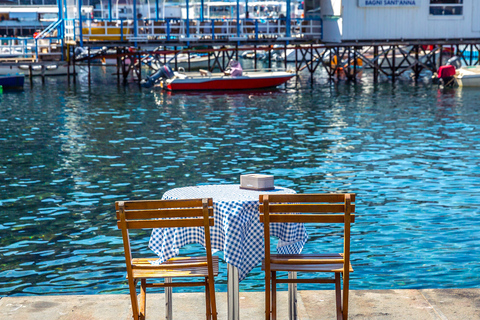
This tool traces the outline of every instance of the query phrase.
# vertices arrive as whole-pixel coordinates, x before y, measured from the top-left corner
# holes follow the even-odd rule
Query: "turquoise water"
[[[480,258],[475,249],[480,245],[480,89],[459,88],[442,91],[427,82],[402,81],[392,84],[386,81],[374,86],[368,73],[357,84],[329,83],[322,73],[311,88],[309,73],[302,74],[297,84],[293,81],[285,88],[257,92],[180,94],[141,89],[135,84],[117,86],[113,68],[95,70],[92,85],[88,86],[86,74],[81,71],[76,85],[68,86],[65,77],[47,78],[44,86],[39,78],[21,92],[5,92],[0,97],[0,260],[0,295],[127,293],[122,241],[114,219],[114,201],[124,199],[155,199],[171,188],[202,184],[238,183],[240,173],[273,173],[277,185],[292,188],[299,192],[357,192],[357,220],[352,229],[352,260],[355,270],[351,282],[352,289],[423,288],[479,288]],[[323,234],[336,231],[309,228],[310,239],[303,252],[311,252],[315,246],[332,247],[332,243],[323,241]],[[263,290],[261,270],[256,267],[241,284],[241,290]],[[145,231],[133,245],[148,255],[147,242],[149,233]],[[226,291],[226,269],[224,264],[216,285],[218,290]]]

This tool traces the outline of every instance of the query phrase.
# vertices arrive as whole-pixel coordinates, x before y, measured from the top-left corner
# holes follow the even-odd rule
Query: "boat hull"
[[[166,90],[177,91],[204,90],[239,90],[258,89],[275,87],[285,83],[292,78],[296,74],[284,72],[266,72],[258,74],[253,72],[251,73],[246,73],[239,77],[234,77],[222,75],[203,76],[189,76],[187,75],[183,78],[176,78],[166,81],[163,86]]]
[[[464,67],[466,68],[462,68],[458,69],[455,78],[459,86],[470,87],[479,87],[480,85],[480,67]]]
[[[42,65],[32,65],[32,76],[47,76],[68,75],[68,65],[64,63],[57,65],[47,65],[43,66],[44,70],[42,70]],[[9,66],[0,66],[0,75],[6,75],[18,73],[22,73],[26,76],[30,76],[30,70],[29,65],[13,65]],[[73,73],[73,70],[70,71]]]
[[[0,76],[0,86],[5,89],[19,89],[23,88],[24,84],[24,75],[15,75],[11,76]]]

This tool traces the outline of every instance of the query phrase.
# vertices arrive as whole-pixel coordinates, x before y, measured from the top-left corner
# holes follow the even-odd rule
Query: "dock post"
[[[221,69],[222,73],[224,71],[226,67],[225,60],[225,50],[226,50],[225,46],[222,46],[222,71]]]
[[[271,71],[272,65],[272,45],[270,45],[268,49],[268,67]]]
[[[141,69],[142,67],[141,54],[139,50],[138,55],[138,65],[139,63],[138,70],[139,68],[138,76],[138,80],[139,88],[141,88],[141,84],[142,76]]]
[[[439,66],[442,66],[443,62],[443,45],[440,45],[439,48],[440,48],[439,61]]]
[[[254,45],[254,70],[257,70],[257,45]]]
[[[70,65],[71,61],[70,50],[70,46],[71,45],[67,44],[66,49],[67,67],[67,83],[70,84]]]
[[[211,72],[212,71],[211,66],[211,53],[215,51],[210,52],[209,50],[208,55],[208,70]],[[214,50],[213,48],[212,50]]]
[[[349,68],[351,52],[351,48],[350,45],[347,49],[347,56],[346,61],[347,61],[346,65],[343,65],[344,69],[344,73],[346,77],[346,79],[351,80],[351,76],[349,70],[348,70]]]
[[[32,68],[32,64],[29,64],[29,76],[30,86],[33,86],[33,75]]]
[[[473,44],[470,44],[470,64],[468,65],[472,66],[473,62]]]
[[[357,78],[357,47],[353,47],[354,52],[353,57],[353,81],[356,82]]]
[[[70,84],[70,66],[71,60],[70,51],[70,47],[67,43],[67,49],[66,53],[67,59],[67,83]]]
[[[392,70],[392,83],[396,82],[395,81],[396,67],[395,54],[396,56],[395,49],[395,45],[393,45],[392,48],[392,68],[391,66]]]
[[[73,49],[72,59],[73,57],[73,83],[75,86],[76,82],[76,62],[75,47]]]
[[[131,58],[131,56],[127,53],[127,49],[125,48],[123,48],[122,51],[123,52],[122,57],[123,55],[122,64],[123,82],[124,86],[127,82],[127,76],[128,74],[126,68],[126,61],[128,57],[130,59],[130,63],[132,63]]]
[[[178,63],[177,57],[178,53],[177,55],[177,46],[174,47],[174,51],[175,57],[174,55],[175,61],[175,70],[178,70],[178,65],[177,61]]]
[[[313,44],[311,44],[310,49],[310,63],[306,63],[307,66],[313,63],[313,57],[314,53]],[[311,82],[311,86],[313,87],[314,78],[313,75],[314,72],[314,68],[312,68],[308,67],[308,68],[310,72]],[[308,53],[308,48],[307,51]]]
[[[285,42],[284,49],[284,67],[286,71],[287,69],[287,42]]]
[[[91,78],[91,62],[90,51],[90,47],[88,47],[88,62],[87,60],[88,68],[88,83],[90,86]]]
[[[295,71],[297,72],[299,71],[298,62],[298,50],[296,46],[295,47]]]
[[[116,50],[117,54],[116,58],[117,60],[117,84],[120,84],[120,62],[121,64],[120,59],[120,50],[117,46]]]
[[[378,69],[379,68],[378,61],[377,56],[378,58],[378,46],[374,46],[374,79],[374,83],[377,83],[378,81],[379,72]]]
[[[46,65],[42,64],[41,67],[41,74],[42,84],[45,84],[45,73]]]
[[[417,63],[414,68],[415,80],[415,82],[417,82],[419,77],[420,69],[419,64],[418,66],[419,56],[419,45],[416,45],[415,48],[415,59],[417,62]]]
[[[238,61],[238,41],[235,46],[235,60]]]

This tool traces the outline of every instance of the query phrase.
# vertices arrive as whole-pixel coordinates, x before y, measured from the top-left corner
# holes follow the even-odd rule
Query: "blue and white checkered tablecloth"
[[[273,190],[267,191],[256,191],[240,189],[238,185],[205,185],[191,187],[177,188],[168,191],[163,195],[163,199],[213,198],[215,226],[211,228],[211,239],[213,252],[224,251],[224,258],[226,262],[238,268],[239,272],[239,278],[241,282],[253,268],[261,263],[264,256],[263,225],[259,220],[258,204],[259,205],[259,194],[276,193],[283,194],[296,192],[292,189],[277,187]],[[150,238],[149,247],[159,256],[159,260],[152,262],[154,264],[159,264],[179,254],[180,248],[191,243],[197,243],[205,245],[203,228],[177,228],[175,229],[154,229]],[[283,224],[271,224],[271,235],[278,238],[277,252],[283,254],[299,254],[307,240],[305,225],[297,223],[285,223]]]

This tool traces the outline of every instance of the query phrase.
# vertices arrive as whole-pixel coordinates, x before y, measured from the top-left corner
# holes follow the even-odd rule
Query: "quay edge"
[[[471,289],[402,289],[380,290],[350,290],[349,319],[374,319],[445,320],[471,320],[480,319],[480,288]],[[41,320],[45,319],[54,320],[87,320],[127,320],[132,318],[128,294],[107,294],[105,295],[53,295],[0,297],[0,312],[3,320]],[[307,291],[299,290],[298,295],[298,319],[333,319],[335,310],[334,292],[329,290],[317,291]],[[204,319],[204,293],[173,293],[173,316],[177,319]],[[263,292],[240,292],[240,317],[244,319],[263,319]],[[154,319],[162,318],[164,314],[164,294],[152,294],[147,296],[147,318]],[[227,292],[217,292],[219,319],[227,319]],[[288,319],[286,292],[280,292],[278,297],[279,319]]]

